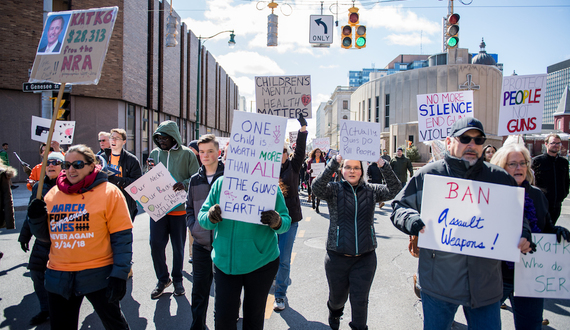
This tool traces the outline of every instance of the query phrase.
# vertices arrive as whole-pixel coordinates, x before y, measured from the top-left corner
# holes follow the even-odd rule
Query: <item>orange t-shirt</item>
[[[118,177],[122,177],[122,167],[119,166],[120,155],[115,155],[111,154],[110,159],[108,166],[113,169],[119,172],[119,173],[115,175]]]
[[[29,177],[29,179],[35,181],[39,181],[41,173],[42,163],[40,163],[33,167],[33,168],[31,173]],[[33,186],[34,185],[28,182],[27,185],[28,190],[32,191]]]
[[[56,185],[45,195],[45,201],[47,205],[50,236],[52,242],[49,257],[48,268],[60,271],[78,271],[102,267],[113,264],[113,255],[110,240],[110,234],[133,228],[125,199],[120,190],[115,185],[105,182],[97,185],[94,189],[83,194],[66,194],[60,191]]]

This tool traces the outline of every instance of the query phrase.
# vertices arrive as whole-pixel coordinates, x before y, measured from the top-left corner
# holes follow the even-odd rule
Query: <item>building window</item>
[[[159,115],[158,111],[153,111],[153,129],[151,133],[152,135],[155,132],[159,125]]]
[[[345,114],[343,117],[344,120],[347,120],[348,118],[347,114],[346,116]]]
[[[390,109],[390,94],[385,94],[385,123],[384,128],[388,128],[390,124],[389,125]]]
[[[343,100],[343,110],[347,110],[348,108],[348,100]]]
[[[379,106],[380,108],[379,101],[379,96],[376,96],[375,99],[375,122],[378,123],[379,123],[380,118],[380,113]]]
[[[408,140],[412,145],[414,142],[414,136],[413,135],[409,135]]]
[[[359,101],[358,106],[359,106],[358,115],[360,115],[361,107],[361,105]]]
[[[365,117],[366,111],[366,107],[365,100],[363,100],[362,103],[362,121],[366,121],[366,115]]]
[[[393,152],[396,153],[397,149],[396,142],[397,144],[397,137],[395,136],[393,136]]]
[[[371,111],[371,98],[369,98],[368,101],[368,122],[371,122],[371,116],[372,118]]]
[[[134,154],[135,153],[135,131],[136,133],[135,126],[135,105],[133,104],[128,104],[127,113],[127,125],[126,129],[127,135],[127,147],[126,149],[130,152]]]
[[[187,121],[183,119],[181,120],[182,138],[182,144],[186,146],[187,144]]]
[[[142,133],[141,131],[142,139],[142,155],[143,163],[146,163],[150,150],[149,149],[149,111],[146,107],[142,111]]]

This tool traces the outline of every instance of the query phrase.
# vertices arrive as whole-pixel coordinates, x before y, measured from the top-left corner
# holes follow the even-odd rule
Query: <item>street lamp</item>
[[[199,139],[200,113],[200,105],[201,100],[200,97],[201,75],[201,58],[202,40],[206,41],[215,37],[223,33],[230,32],[230,40],[228,41],[228,45],[231,49],[236,45],[235,38],[234,30],[227,30],[225,31],[221,31],[216,34],[209,37],[203,37],[199,36],[198,39],[199,42],[198,47],[198,53],[197,86],[196,109],[196,116],[195,139]]]
[[[176,17],[172,14],[173,8],[172,4],[171,2],[170,9],[170,13],[167,19],[167,32],[166,39],[165,43],[166,47],[175,47],[179,44],[176,38],[178,33],[178,21]]]

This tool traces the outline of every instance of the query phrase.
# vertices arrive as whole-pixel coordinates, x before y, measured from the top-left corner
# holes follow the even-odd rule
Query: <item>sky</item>
[[[170,0],[185,24],[197,36],[208,37],[225,30],[234,30],[236,45],[232,48],[228,47],[229,33],[223,33],[207,41],[203,44],[238,86],[240,95],[245,97],[248,109],[255,106],[254,76],[311,75],[313,118],[320,103],[328,100],[337,86],[348,86],[348,71],[366,68],[383,68],[399,54],[421,54],[430,55],[442,52],[442,19],[448,14],[448,1],[434,0],[399,0],[355,1],[354,6],[359,7],[360,24],[367,27],[367,41],[365,49],[342,49],[340,45],[341,27],[347,24],[349,9],[354,3],[350,0],[326,1],[306,0],[275,1],[279,6],[273,11],[278,17],[278,47],[267,47],[267,16],[272,13],[267,1],[229,0]],[[487,52],[498,54],[499,63],[503,63],[503,75],[511,75],[513,71],[520,75],[546,73],[547,67],[570,58],[570,1],[566,0],[454,0],[454,12],[460,15],[459,47],[468,49],[470,53],[477,53],[483,37]],[[334,15],[339,27],[334,27],[333,44],[328,48],[313,48],[309,42],[309,29],[310,15]],[[309,119],[309,139],[315,135],[315,119]],[[299,127],[295,120],[289,120],[288,131],[295,130]]]

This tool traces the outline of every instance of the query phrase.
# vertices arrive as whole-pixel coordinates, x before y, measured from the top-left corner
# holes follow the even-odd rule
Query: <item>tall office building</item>
[[[556,111],[563,93],[567,86],[570,85],[570,59],[552,65],[547,67],[547,82],[545,102],[543,117],[543,129],[552,129],[554,124],[554,119],[553,115]]]

